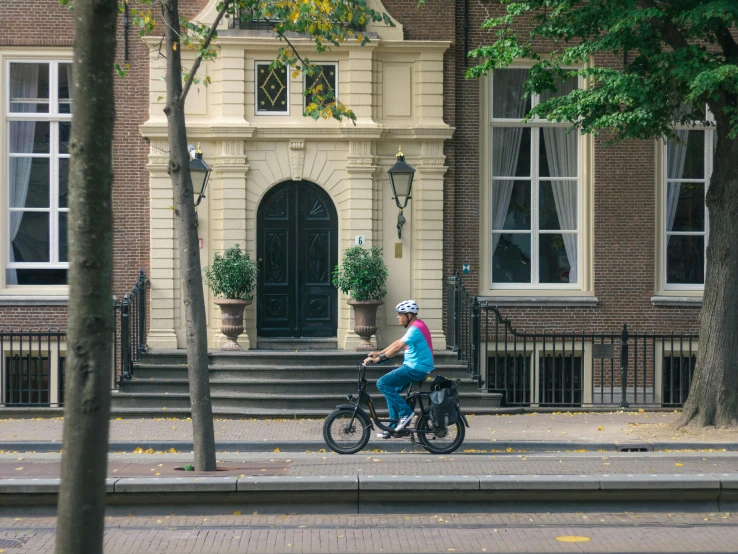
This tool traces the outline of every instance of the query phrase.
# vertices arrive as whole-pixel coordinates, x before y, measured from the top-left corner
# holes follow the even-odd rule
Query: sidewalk
[[[563,412],[469,417],[470,428],[466,430],[464,449],[491,451],[520,450],[611,450],[616,443],[643,442],[652,444],[655,450],[714,449],[738,450],[738,430],[734,428],[723,429],[709,428],[698,431],[675,430],[674,424],[679,414],[675,412]],[[322,420],[310,419],[269,420],[257,419],[233,420],[215,420],[215,438],[220,450],[254,451],[290,448],[294,451],[316,450],[325,446],[322,435]],[[131,452],[137,448],[160,450],[186,450],[192,439],[192,425],[189,419],[155,418],[151,419],[117,419],[110,422],[110,450]],[[58,450],[62,439],[63,418],[48,419],[0,419],[0,451]],[[408,440],[380,441],[373,438],[368,449],[399,450],[411,447]]]
[[[206,474],[182,470],[184,465],[192,462],[192,454],[110,454],[108,469],[107,503],[114,513],[136,509],[139,513],[156,514],[203,512],[218,514],[239,513],[437,513],[441,511],[487,513],[516,511],[545,512],[622,511],[647,510],[670,512],[691,510],[734,512],[738,509],[738,453],[603,453],[499,454],[461,453],[445,456],[416,453],[395,454],[377,453],[342,456],[331,453],[274,453],[220,453],[219,471]],[[0,514],[47,513],[55,509],[60,483],[60,454],[0,454]]]

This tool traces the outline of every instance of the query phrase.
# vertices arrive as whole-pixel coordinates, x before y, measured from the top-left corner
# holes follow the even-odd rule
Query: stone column
[[[421,311],[420,316],[431,331],[434,349],[443,351],[446,347],[446,339],[443,330],[442,304],[443,300],[443,178],[447,168],[444,164],[443,141],[430,141],[422,143],[422,155],[416,168],[411,200],[413,235],[413,283],[415,299],[420,306]]]
[[[341,240],[339,244],[339,265],[343,250],[355,245],[355,236],[362,235],[366,238],[365,247],[370,248],[375,242],[374,230],[375,226],[374,217],[374,195],[375,189],[374,176],[377,169],[374,151],[375,146],[373,140],[351,140],[349,144],[349,153],[347,167],[348,181],[343,198],[337,206],[341,225]],[[345,350],[352,350],[359,344],[360,340],[353,330],[353,310],[347,304],[348,296],[341,293],[339,297],[339,322],[338,335],[339,343]]]
[[[220,153],[212,162],[213,173],[210,178],[214,180],[210,197],[211,228],[211,252],[222,251],[238,244],[242,250],[248,251],[247,241],[246,200],[246,175],[249,169],[244,151],[244,141],[240,139],[219,141]],[[220,332],[221,316],[219,309],[211,301],[208,310],[211,315],[209,327],[213,330],[213,348],[220,348],[227,338]],[[248,330],[249,326],[245,324],[245,329],[239,340],[244,349],[249,349],[251,345]],[[244,318],[247,322],[254,318],[255,308],[253,304],[247,308]],[[249,252],[253,260],[255,253]]]
[[[169,147],[166,140],[152,140],[147,168],[150,174],[150,277],[150,323],[146,345],[153,349],[177,348],[174,317],[175,305],[174,266],[175,260],[173,194],[172,184],[167,169],[169,154]]]

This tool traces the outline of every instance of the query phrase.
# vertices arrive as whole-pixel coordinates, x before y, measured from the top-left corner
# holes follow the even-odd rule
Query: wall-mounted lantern
[[[411,166],[405,162],[405,157],[400,148],[397,157],[397,161],[388,171],[389,178],[393,193],[393,197],[399,210],[397,226],[398,232],[398,238],[401,238],[401,230],[406,220],[402,212],[411,198],[411,193],[414,175],[416,170]]]
[[[201,200],[205,198],[205,192],[211,171],[211,168],[204,162],[199,142],[196,150],[191,144],[188,149],[191,157],[189,164],[193,188],[193,192],[198,195],[195,204],[195,208],[200,204]]]

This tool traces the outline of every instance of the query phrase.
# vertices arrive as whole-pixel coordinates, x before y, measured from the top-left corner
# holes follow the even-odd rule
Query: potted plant
[[[257,269],[257,262],[252,260],[237,244],[233,247],[225,250],[224,254],[215,253],[212,264],[204,268],[205,280],[208,287],[216,297],[215,303],[220,307],[222,317],[221,324],[221,332],[229,339],[220,349],[225,350],[243,350],[236,340],[244,330],[243,323],[244,308],[252,303]]]
[[[371,336],[375,334],[377,330],[376,313],[379,306],[383,304],[382,298],[387,294],[385,286],[388,274],[380,247],[375,246],[368,250],[357,246],[346,249],[343,254],[342,265],[335,268],[333,275],[333,285],[346,294],[351,294],[347,304],[352,305],[354,312],[354,331],[362,340],[355,350],[373,350],[374,348],[370,341]]]

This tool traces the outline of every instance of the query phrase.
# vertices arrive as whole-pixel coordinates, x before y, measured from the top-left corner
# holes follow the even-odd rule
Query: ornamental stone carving
[[[290,141],[288,150],[289,156],[291,176],[292,180],[298,181],[302,179],[305,155],[304,146],[304,141]]]

